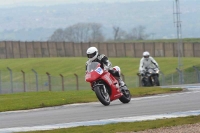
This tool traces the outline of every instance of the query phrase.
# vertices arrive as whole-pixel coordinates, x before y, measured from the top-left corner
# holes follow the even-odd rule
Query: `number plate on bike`
[[[103,69],[100,67],[98,67],[95,71],[99,74],[101,75],[103,73]]]

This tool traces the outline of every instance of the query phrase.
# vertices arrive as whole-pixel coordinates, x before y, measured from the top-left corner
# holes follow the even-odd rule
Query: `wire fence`
[[[0,94],[16,93],[20,92],[24,92],[45,91],[59,91],[78,90],[91,89],[90,85],[89,83],[85,81],[85,77],[76,74],[68,76],[62,76],[64,75],[56,76],[52,76],[48,73],[42,75],[38,74],[33,69],[33,73],[26,73],[22,71],[20,72],[13,72],[8,67],[8,71],[0,71]],[[165,75],[161,72],[159,76],[160,83],[162,86],[167,85],[191,84],[196,83],[200,83],[200,73],[198,69],[195,70],[197,71],[189,72],[181,72],[181,73],[177,71],[176,73]],[[131,76],[127,76],[122,74],[122,77],[128,87],[131,88],[139,87],[140,85],[140,78],[136,75]]]

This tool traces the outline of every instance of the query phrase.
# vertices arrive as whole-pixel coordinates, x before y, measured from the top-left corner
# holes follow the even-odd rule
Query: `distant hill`
[[[50,35],[58,28],[65,28],[71,25],[81,22],[95,22],[103,24],[103,31],[106,37],[111,38],[112,36],[112,26],[118,26],[127,31],[136,26],[141,25],[146,27],[146,32],[152,34],[152,39],[159,38],[159,39],[166,38],[176,38],[176,26],[173,19],[173,0],[161,0],[159,1],[140,2],[120,3],[101,3],[91,4],[87,3],[73,4],[66,4],[51,6],[45,6],[41,7],[37,6],[27,6],[4,8],[0,8],[0,40],[6,40],[39,41],[43,41],[47,40]],[[185,38],[196,37],[196,38],[200,37],[199,30],[200,32],[200,0],[181,0],[180,3],[182,27],[182,37]]]

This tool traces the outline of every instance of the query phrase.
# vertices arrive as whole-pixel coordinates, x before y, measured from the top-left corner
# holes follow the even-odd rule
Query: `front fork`
[[[103,86],[103,89],[104,93],[108,93],[107,92],[105,85],[101,85]]]
[[[153,75],[152,77],[151,75],[151,80],[153,85],[155,85],[155,82],[154,77],[157,76],[158,78],[158,75]]]
[[[107,93],[107,92],[106,88],[104,84],[94,83],[91,84],[93,92],[95,90],[93,89],[97,86],[102,86],[103,88],[103,93]]]
[[[155,84],[154,80],[155,81],[153,76],[151,76],[151,81],[153,86]]]

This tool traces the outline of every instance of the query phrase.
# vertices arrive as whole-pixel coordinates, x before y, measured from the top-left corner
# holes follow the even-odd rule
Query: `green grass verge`
[[[178,118],[163,119],[157,120],[153,120],[138,122],[128,122],[112,124],[101,125],[93,126],[83,126],[72,128],[60,129],[44,131],[32,131],[28,133],[115,133],[124,132],[141,131],[149,129],[154,129],[162,127],[168,127],[181,125],[186,124],[190,124],[199,123],[200,121],[200,116],[188,116],[190,117]]]
[[[82,76],[85,74],[85,63],[87,60],[87,58],[81,57],[70,57],[66,58],[31,58],[11,59],[1,59],[0,62],[0,70],[3,71],[8,71],[7,67],[9,67],[14,72],[20,72],[20,74],[22,69],[25,73],[32,73],[33,75],[32,69],[33,69],[39,74],[44,74],[45,76],[46,72],[48,72],[53,76],[59,76],[59,74],[63,74],[63,76],[67,76],[76,74]],[[140,58],[125,57],[123,58],[110,58],[108,59],[112,62],[113,66],[117,65],[121,67],[122,73],[126,76],[135,76],[138,71],[139,67]],[[155,58],[159,65],[161,70],[165,75],[170,74],[176,72],[176,68],[178,67],[178,58],[174,57],[167,58],[163,57],[157,57]],[[184,65],[184,69],[190,69],[193,71],[195,70],[191,67],[194,66],[200,66],[199,58],[183,58],[182,60]]]
[[[0,95],[0,112],[7,111],[19,110],[23,110],[30,109],[47,107],[63,105],[67,104],[80,103],[93,102],[98,101],[95,94],[92,90],[81,90],[77,91],[76,90],[72,91],[67,91],[61,92],[63,91],[58,92],[56,91],[50,92],[52,91],[36,92],[30,92],[22,93],[8,94]],[[170,93],[176,91],[180,91],[183,89],[173,88],[169,88],[165,89],[159,88],[149,87],[147,88],[138,88],[130,89],[131,95],[134,97],[138,97],[157,94]]]
[[[25,72],[27,85],[29,90],[34,90],[35,84],[35,75],[32,70],[33,69],[38,73],[39,83],[41,90],[46,90],[49,88],[43,85],[47,83],[48,78],[47,77],[46,72],[50,73],[52,80],[52,85],[55,91],[60,90],[61,86],[61,81],[60,74],[64,75],[65,83],[65,89],[76,89],[76,83],[74,74],[76,73],[80,79],[79,82],[82,88],[86,89],[89,85],[84,81],[85,67],[85,63],[88,58],[80,57],[72,57],[64,58],[66,57],[60,58],[33,58],[11,59],[0,59],[0,73],[2,84],[2,89],[10,88],[9,84],[10,80],[10,74],[7,68],[8,66],[13,72],[13,79],[15,88],[19,86],[23,87],[22,79],[23,80],[21,69]],[[137,75],[139,66],[140,58],[123,57],[125,58],[109,58],[113,65],[113,66],[118,65],[120,66],[123,76],[124,74],[126,84],[132,88],[138,86],[138,82]],[[154,59],[156,59],[159,64],[161,72],[160,81],[161,85],[165,85],[178,84],[179,82],[179,76],[176,70],[178,63],[178,58],[173,57],[173,58],[158,57]],[[183,58],[183,64],[184,72],[190,72],[184,74],[185,83],[187,84],[194,83],[198,82],[197,77],[193,68],[194,65],[200,68],[199,58]],[[193,78],[186,78],[191,77]]]

